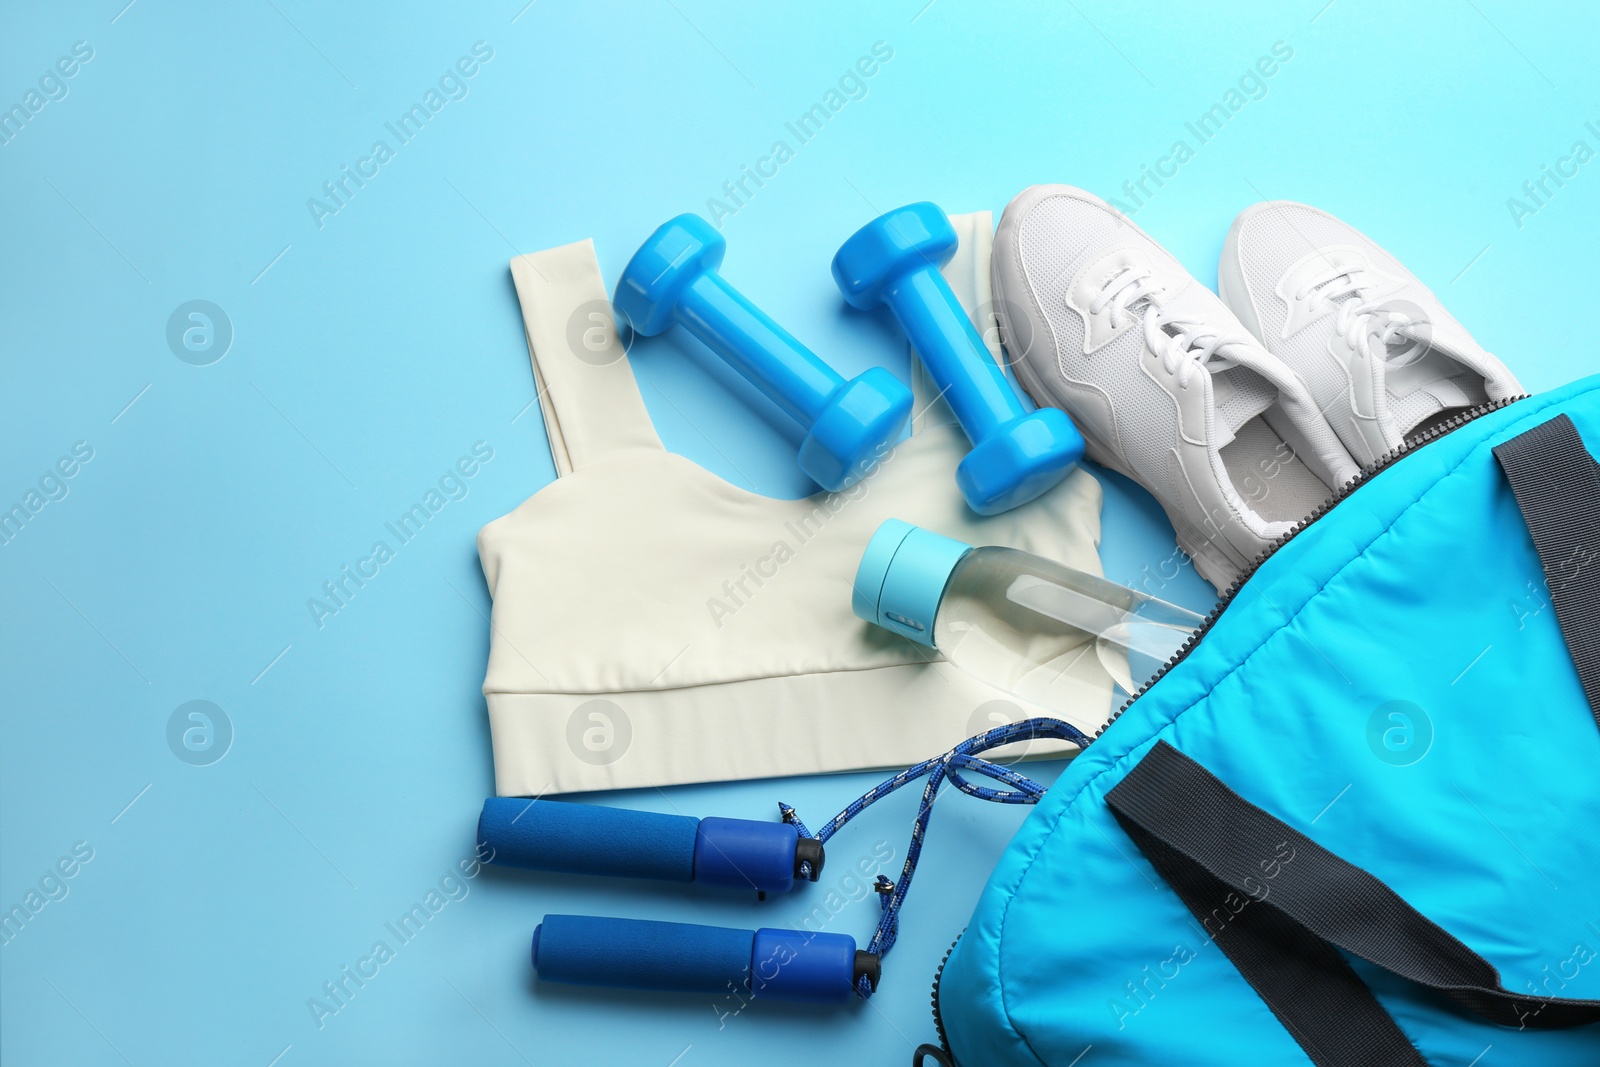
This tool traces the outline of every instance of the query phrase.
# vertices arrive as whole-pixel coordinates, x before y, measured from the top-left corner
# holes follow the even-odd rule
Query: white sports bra
[[[1090,730],[1106,719],[1113,685],[1094,655],[1080,656],[1067,670],[1083,684],[1075,707],[1044,710],[977,680],[909,641],[858,620],[851,612],[851,585],[861,552],[879,523],[894,516],[971,543],[1017,546],[1099,575],[1100,486],[1081,469],[1034,503],[989,519],[967,511],[952,476],[969,443],[914,361],[914,433],[885,455],[873,473],[846,492],[786,501],[750,494],[663,447],[654,430],[612,319],[591,241],[514,258],[511,266],[558,478],[478,534],[479,555],[493,601],[486,693],[498,795],[520,796],[904,766],[1000,723],[1051,712]],[[989,285],[990,215],[953,217],[962,244],[944,273],[970,313],[984,308],[980,331],[993,338]],[[1062,750],[1035,742],[1030,755]]]

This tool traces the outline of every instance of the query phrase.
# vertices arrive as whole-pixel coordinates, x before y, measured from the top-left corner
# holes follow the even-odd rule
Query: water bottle
[[[852,594],[855,615],[940,652],[951,663],[983,680],[1070,719],[1088,695],[1081,661],[1090,656],[1130,695],[1167,663],[1204,620],[1195,612],[1025,551],[995,546],[975,547],[893,518],[878,528],[862,556]],[[1094,688],[1097,705],[1105,700],[1103,688]]]

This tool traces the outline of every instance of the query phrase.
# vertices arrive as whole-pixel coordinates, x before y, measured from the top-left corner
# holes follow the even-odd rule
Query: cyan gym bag
[[[962,1067],[1157,1065],[1371,1067],[1593,1067],[1600,1062],[1600,479],[1600,376],[1536,397],[1468,413],[1375,468],[1266,556],[1225,599],[1194,640],[1065,771],[1010,844],[934,986],[935,1017],[945,1051],[918,1060],[951,1059]]]

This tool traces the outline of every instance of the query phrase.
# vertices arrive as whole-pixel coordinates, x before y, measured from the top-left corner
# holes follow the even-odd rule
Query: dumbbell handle
[[[486,799],[477,829],[480,845],[493,864],[546,871],[660,879],[770,892],[788,892],[802,863],[809,865],[810,878],[815,881],[824,860],[822,846],[813,838],[801,838],[791,824],[715,818],[704,819],[559,801],[498,798]]]
[[[977,443],[1006,423],[1026,413],[1024,408],[942,274],[931,264],[905,273],[884,291],[884,297],[934,380],[943,386],[961,380],[963,388],[946,388],[943,396],[972,442]]]
[[[745,930],[678,923],[571,915],[547,915],[533,933],[531,961],[541,980],[640,989],[720,994],[795,1001],[828,1002],[847,1000],[855,994],[858,979],[865,975],[875,987],[879,971],[877,955],[859,951],[849,935],[780,929]]]
[[[713,270],[700,274],[681,294],[674,315],[676,321],[718,354],[765,395],[808,429],[820,416],[830,395],[845,382],[843,378]]]

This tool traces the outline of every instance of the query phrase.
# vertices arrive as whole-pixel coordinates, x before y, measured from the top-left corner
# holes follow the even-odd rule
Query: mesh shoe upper
[[[1323,211],[1302,204],[1280,201],[1257,204],[1240,214],[1230,230],[1219,266],[1219,289],[1226,304],[1263,344],[1304,378],[1318,404],[1348,450],[1362,463],[1371,463],[1453,411],[1522,393],[1521,387],[1503,363],[1482,349],[1412,273],[1365,235]]]
[[[1099,198],[1067,186],[1036,186],[1019,195],[1007,209],[995,241],[994,290],[1008,351],[1022,383],[1039,403],[1062,407],[1074,418],[1088,441],[1091,458],[1137,480],[1159,500],[1203,575],[1220,586],[1357,471],[1298,376],[1257,342],[1216,296],[1189,276],[1171,255]]]

